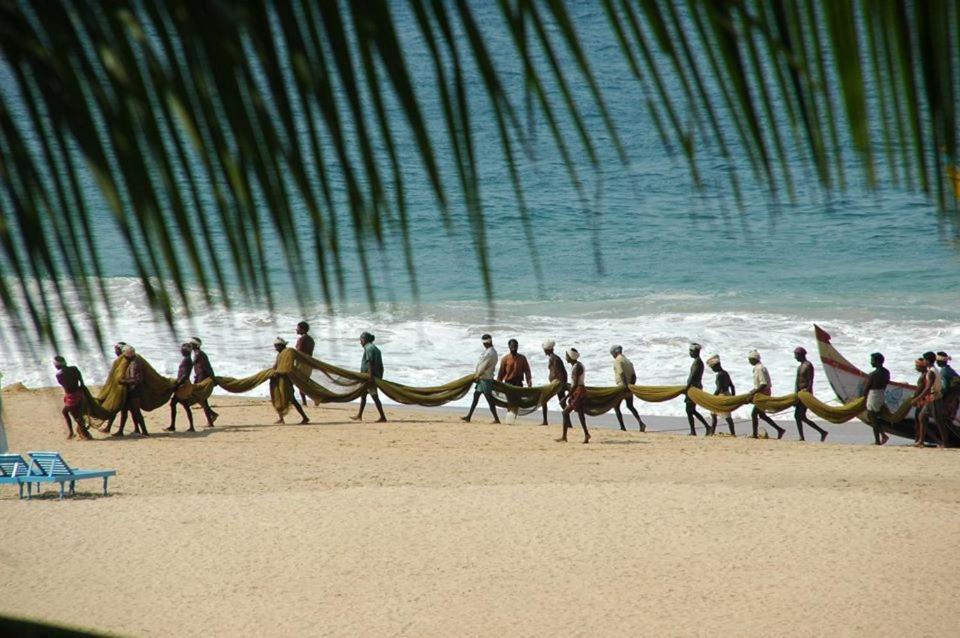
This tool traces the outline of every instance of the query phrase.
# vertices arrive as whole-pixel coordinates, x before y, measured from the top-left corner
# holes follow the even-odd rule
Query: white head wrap
[[[714,354],[706,360],[706,364],[711,367],[715,365],[720,363],[720,358],[718,354]]]
[[[125,355],[135,355],[136,353],[135,348],[131,345],[128,344],[123,347],[122,353]]]
[[[748,359],[755,359],[760,360],[761,358],[760,354],[755,348],[748,353]]]
[[[282,337],[278,336],[277,337],[274,342],[274,346],[281,345],[285,345],[288,343]]]
[[[574,349],[569,349],[571,350],[566,351],[566,355],[573,361],[577,361],[580,355],[578,351]]]
[[[187,343],[191,344],[193,346],[200,347],[202,344],[201,340],[197,337],[191,337],[188,341]]]
[[[555,341],[551,339],[548,339],[542,343],[542,348],[545,350],[549,350],[554,348],[555,346]]]

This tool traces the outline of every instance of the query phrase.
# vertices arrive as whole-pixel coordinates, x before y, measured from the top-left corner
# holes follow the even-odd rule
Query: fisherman
[[[493,389],[494,373],[498,360],[498,355],[493,346],[492,335],[484,334],[481,338],[484,349],[477,364],[475,375],[476,385],[471,407],[467,415],[460,418],[465,422],[470,422],[473,414],[478,404],[481,394],[485,397],[493,417],[493,423],[500,424],[493,396]]]
[[[579,360],[580,354],[574,347],[566,352],[566,361],[571,364],[571,391],[563,411],[563,428],[561,438],[555,440],[559,442],[567,442],[567,429],[572,427],[570,413],[576,411],[578,415],[584,435],[583,443],[587,444],[591,438],[585,422],[585,412],[587,395],[585,383],[585,368]]]
[[[795,392],[800,393],[801,391],[813,394],[814,370],[813,364],[806,357],[807,353],[804,347],[799,346],[794,349],[795,360],[799,362],[796,377]],[[821,442],[827,437],[828,433],[807,417],[808,407],[798,398],[795,407],[794,416],[798,431],[800,440],[805,441],[803,429],[803,423],[807,424],[819,433]]]
[[[296,392],[293,388],[292,383],[290,383],[291,390],[289,399],[291,404],[301,417],[300,425],[308,424],[310,421],[302,407],[296,398]],[[270,379],[270,394],[272,398],[282,382],[285,381],[289,382],[289,378],[284,375],[279,375]],[[280,354],[287,348],[287,342],[282,337],[278,336],[274,341],[274,345],[277,355],[275,367],[279,364]],[[279,417],[275,424],[284,424],[285,420],[283,414],[279,414]]]
[[[770,376],[766,367],[762,364],[760,355],[757,350],[753,350],[748,355],[748,361],[753,367],[753,377],[754,387],[749,394],[750,399],[752,402],[756,394],[764,394],[768,396],[772,394],[772,386]],[[758,432],[759,426],[759,419],[763,419],[767,423],[777,430],[778,434],[777,438],[781,440],[785,433],[785,430],[779,426],[763,411],[754,405],[751,415],[752,427],[753,433],[752,438],[759,438]]]
[[[719,355],[715,354],[707,359],[706,363],[716,375],[715,380],[716,381],[715,396],[731,396],[735,395],[735,387],[728,372],[722,368]],[[711,424],[708,430],[707,435],[715,435],[718,418],[723,418],[728,425],[731,436],[736,436],[734,422],[730,412],[711,412]]]
[[[524,355],[518,353],[518,349],[519,345],[517,339],[509,339],[508,344],[509,352],[501,359],[500,364],[499,371],[496,378],[500,382],[519,387],[523,387],[525,379],[527,387],[532,387],[532,375],[528,360]]]
[[[88,440],[92,438],[84,421],[83,411],[84,389],[84,382],[80,370],[74,366],[68,366],[65,357],[57,355],[53,360],[54,366],[57,370],[56,377],[58,383],[64,390],[62,414],[66,424],[68,433],[66,439],[75,438],[71,417],[76,421],[76,435],[79,439]]]
[[[315,340],[308,334],[309,330],[309,323],[302,321],[296,325],[296,333],[298,336],[295,346],[296,350],[309,356],[313,355],[315,347]],[[307,405],[307,397],[301,389],[301,401],[303,405]]]
[[[877,352],[870,355],[870,364],[874,369],[868,376],[864,388],[864,395],[868,419],[874,431],[875,445],[884,445],[889,439],[888,435],[884,432],[881,411],[885,403],[885,392],[890,380],[890,372],[883,366],[885,359],[883,354]]]
[[[555,346],[555,341],[551,339],[543,342],[542,346],[544,353],[548,359],[548,371],[549,375],[548,380],[551,383],[557,382],[560,386],[557,393],[557,397],[562,409],[565,404],[567,378],[567,372],[563,360],[554,352]],[[543,421],[541,425],[548,426],[547,415],[547,402],[545,401],[542,407],[543,413]]]
[[[114,372],[119,364],[123,359],[122,352],[126,343],[121,341],[115,344],[114,347],[115,359],[108,374],[108,380],[113,378]],[[110,416],[108,421],[99,428],[99,432],[108,433],[109,435],[116,418],[116,412]]]
[[[914,399],[914,404],[917,409],[916,423],[917,427],[915,446],[923,448],[926,434],[926,422],[931,419],[937,427],[939,435],[938,446],[944,449],[947,437],[946,425],[943,415],[941,376],[937,373],[935,365],[937,355],[933,352],[926,352],[916,363],[917,371],[923,373],[918,383],[918,391]]]
[[[640,432],[645,432],[646,427],[634,405],[634,395],[628,390],[629,385],[634,385],[637,379],[634,367],[631,361],[622,354],[622,346],[616,344],[610,348],[610,353],[614,360],[613,365],[615,384],[619,387],[624,388],[627,408],[637,420]],[[615,405],[614,409],[621,430],[626,431],[620,407],[622,400]]]
[[[374,344],[375,336],[368,332],[363,332],[360,336],[360,344],[363,349],[360,371],[369,375],[369,384],[365,393],[361,395],[358,414],[351,418],[356,421],[361,421],[366,404],[367,393],[371,397],[379,414],[378,423],[387,421],[378,394],[376,379],[383,379],[384,369],[381,352],[378,347]]]
[[[702,378],[704,371],[704,363],[700,357],[701,345],[697,343],[691,343],[688,350],[689,356],[693,359],[684,392],[688,391],[692,388],[702,389]],[[691,436],[696,436],[696,432],[694,422],[694,418],[698,419],[704,426],[706,430],[710,429],[705,419],[696,409],[696,405],[690,397],[685,394],[685,409]]]
[[[208,357],[202,349],[202,340],[198,337],[192,337],[189,341],[193,349],[193,356],[194,384],[204,380],[215,376]],[[219,415],[211,408],[207,399],[203,399],[200,403],[205,415],[207,422],[207,427],[213,427]]]
[[[191,409],[188,403],[181,400],[177,397],[176,390],[188,383],[190,378],[190,373],[193,367],[192,354],[193,349],[190,343],[186,342],[181,345],[180,352],[182,356],[178,369],[175,389],[170,401],[170,408],[171,418],[170,425],[164,430],[171,432],[175,431],[176,421],[177,405],[182,405],[189,424],[187,432],[195,432],[194,423]]]
[[[115,437],[124,437],[124,429],[129,412],[134,424],[134,432],[143,436],[149,436],[141,409],[143,387],[143,371],[141,362],[137,356],[135,349],[132,345],[126,344],[123,349],[123,356],[128,362],[124,376],[119,382],[126,387],[125,399],[121,414],[119,430],[111,435]]]
[[[958,388],[958,373],[954,370],[950,364],[951,358],[946,352],[940,351],[936,353],[936,360],[940,375],[942,388],[944,411],[944,417],[948,424],[954,421],[960,402],[960,388]]]

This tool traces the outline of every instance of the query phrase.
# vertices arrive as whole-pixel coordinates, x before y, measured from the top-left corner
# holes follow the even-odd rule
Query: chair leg
[[[103,495],[107,497],[107,489],[108,477],[103,477]]]
[[[65,482],[62,481],[59,483],[60,487],[60,494],[59,499],[63,501],[64,495]]]
[[[19,497],[20,500],[24,499],[23,498],[23,483],[18,483]]]
[[[70,484],[70,494],[71,496],[75,495],[75,481],[71,481]]]
[[[28,495],[28,500],[32,500],[32,489],[33,483],[28,481],[27,485]]]

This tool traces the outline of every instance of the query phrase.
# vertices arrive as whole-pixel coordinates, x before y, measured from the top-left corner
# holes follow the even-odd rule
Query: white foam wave
[[[376,313],[360,311],[347,314],[308,316],[317,345],[317,357],[355,369],[361,357],[357,337],[363,329],[375,333],[384,356],[388,378],[401,383],[426,386],[439,384],[471,372],[480,351],[479,335],[491,331],[502,354],[508,338],[517,338],[531,361],[535,383],[546,381],[546,364],[539,345],[545,338],[555,339],[559,348],[577,347],[582,353],[589,385],[609,385],[613,382],[609,346],[619,343],[636,366],[641,384],[683,384],[690,362],[686,354],[689,341],[703,343],[704,355],[719,353],[739,389],[749,389],[751,376],[745,353],[756,347],[772,374],[774,393],[792,392],[795,367],[793,347],[804,344],[818,364],[812,324],[818,322],[834,335],[834,343],[852,362],[866,366],[869,352],[882,351],[896,379],[913,382],[912,360],[925,350],[948,350],[960,340],[960,327],[947,322],[879,319],[865,321],[744,311],[708,312],[674,312],[664,299],[661,311],[630,312],[623,302],[608,315],[596,306],[517,304],[501,306],[493,320],[482,302],[389,308]],[[173,332],[146,307],[138,281],[120,278],[110,284],[115,301],[107,339],[129,341],[163,373],[173,375],[178,362],[178,344],[193,334],[201,336],[218,375],[242,376],[273,364],[272,341],[278,333],[291,340],[299,314],[247,308],[209,310],[189,318],[178,316]],[[4,339],[3,382],[21,381],[32,387],[56,384],[50,358],[55,352],[26,338]],[[81,367],[89,384],[101,381],[108,368],[111,357],[67,346],[62,354]],[[644,414],[683,415],[682,401],[643,405]],[[823,373],[817,375],[816,390],[821,397],[834,399]],[[13,328],[10,317],[0,314],[0,332],[11,337]],[[712,374],[708,371],[705,386],[712,389]]]

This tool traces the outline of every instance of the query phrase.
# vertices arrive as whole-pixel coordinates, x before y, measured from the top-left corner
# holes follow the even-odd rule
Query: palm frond
[[[111,305],[98,220],[101,207],[109,211],[123,245],[108,247],[130,261],[152,310],[172,325],[174,305],[192,313],[197,289],[202,303],[230,303],[234,292],[273,307],[279,257],[305,308],[314,295],[332,309],[349,298],[345,273],[355,261],[370,306],[379,302],[368,250],[398,233],[413,296],[419,291],[408,191],[412,174],[431,192],[439,225],[448,229],[463,216],[470,226],[480,281],[488,300],[494,296],[477,139],[478,97],[492,119],[537,278],[542,277],[522,162],[530,158],[538,127],[544,127],[585,211],[590,208],[585,183],[604,174],[600,150],[606,144],[625,163],[631,150],[618,131],[619,114],[610,109],[570,2],[563,0],[499,0],[496,11],[477,18],[477,5],[466,0],[254,1],[120,0],[98,3],[0,1],[0,303],[17,330],[34,330],[45,342],[105,342],[104,318],[66,303],[75,296],[86,309]],[[826,192],[845,189],[852,166],[869,187],[890,180],[934,196],[944,211],[957,208],[944,185],[948,166],[957,164],[958,2],[951,0],[907,4],[893,0],[771,0],[604,0],[599,4],[630,79],[668,154],[679,148],[694,187],[704,187],[703,160],[720,156],[734,200],[743,205],[741,174],[752,173],[775,199],[781,188],[794,198],[794,171],[811,169]],[[417,32],[421,48],[409,51],[405,28]],[[508,45],[509,51],[491,51],[491,36]],[[411,54],[430,59],[426,66],[408,65]],[[65,318],[65,334],[53,327]]]

